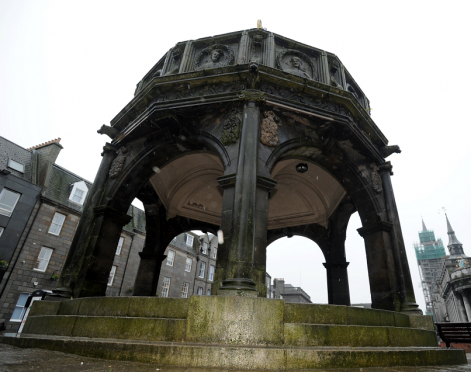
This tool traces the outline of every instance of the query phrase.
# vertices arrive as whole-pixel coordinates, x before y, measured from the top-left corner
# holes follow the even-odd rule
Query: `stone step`
[[[284,341],[285,345],[299,346],[341,346],[364,347],[400,347],[415,346],[434,347],[438,346],[436,332],[432,331],[402,327],[372,326],[343,325],[306,324],[298,323],[284,323]]]
[[[107,338],[137,340],[162,341],[169,341],[182,342],[185,334],[186,320],[179,319],[163,318],[115,317],[90,316],[62,315],[50,315],[48,316],[29,316],[25,324],[23,333],[28,334],[81,337],[98,338]]]
[[[59,302],[60,301],[36,301],[29,315],[70,315],[93,316],[113,316],[136,317],[168,318],[181,319],[186,319],[188,315],[188,308],[190,299],[147,297],[95,297],[91,298],[81,298]]]
[[[308,304],[290,303],[284,303],[284,323],[298,323],[321,324],[356,325],[375,326],[406,327],[411,327],[410,318],[408,315],[392,311],[380,310],[337,305]],[[433,330],[433,324],[431,326]]]
[[[460,349],[428,348],[424,347],[392,348],[385,347],[379,348],[323,347],[260,347],[221,345],[207,345],[197,344],[112,340],[43,336],[4,337],[0,337],[0,342],[20,347],[39,348],[105,359],[152,363],[156,365],[213,368],[275,370],[293,370],[331,368],[351,368],[409,366],[448,365],[467,364],[465,351]]]

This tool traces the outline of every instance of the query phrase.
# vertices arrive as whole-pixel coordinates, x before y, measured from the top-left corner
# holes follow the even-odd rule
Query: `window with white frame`
[[[0,238],[2,236],[4,229],[4,227],[0,227]]]
[[[175,251],[171,250],[169,250],[167,256],[167,263],[165,263],[169,266],[173,266],[174,262],[175,255]]]
[[[214,247],[212,250],[212,258],[215,259],[216,259],[217,255],[217,248]]]
[[[56,212],[51,223],[48,233],[55,235],[59,235],[63,225],[66,218],[66,216],[62,214]]]
[[[117,268],[116,266],[112,266],[109,276],[108,282],[107,285],[112,287],[113,283]]]
[[[185,271],[187,272],[191,272],[192,262],[193,261],[192,258],[188,257],[186,259]]]
[[[215,267],[212,265],[210,265],[209,276],[209,280],[212,281],[214,280]]]
[[[124,237],[120,237],[117,248],[116,253],[116,255],[120,255],[121,251],[124,241]]]
[[[38,271],[45,272],[49,263],[53,250],[54,249],[43,247],[42,247],[40,251],[39,255],[37,259],[36,266],[33,270]]]
[[[18,162],[11,159],[8,159],[8,167],[13,169],[19,172],[24,173],[24,164]]]
[[[84,181],[80,181],[73,184],[72,185],[72,189],[69,198],[72,202],[82,205],[83,205],[84,202],[88,192],[88,188]]]
[[[192,246],[193,244],[194,237],[191,235],[187,234],[186,237],[186,245],[188,246]]]
[[[25,313],[26,309],[25,305],[27,300],[29,296],[29,294],[25,293],[21,293],[18,300],[14,310],[11,318],[10,321],[15,322],[21,322]]]
[[[202,250],[203,254],[207,254],[207,252],[208,244],[205,242],[203,242],[203,245]]]
[[[188,297],[189,283],[185,282],[183,282],[181,297],[183,298],[187,298]]]
[[[211,289],[208,289],[206,295],[210,296],[211,294]]]
[[[170,284],[171,279],[168,277],[164,277],[164,279],[162,285],[161,297],[168,297],[169,290]]]
[[[200,270],[199,275],[200,278],[204,278],[205,272],[205,266],[206,266],[205,262],[201,262]]]
[[[203,288],[202,287],[198,287],[197,291],[197,295],[202,295],[203,293]]]
[[[0,192],[0,214],[10,217],[21,195],[21,194],[9,190],[5,188]]]

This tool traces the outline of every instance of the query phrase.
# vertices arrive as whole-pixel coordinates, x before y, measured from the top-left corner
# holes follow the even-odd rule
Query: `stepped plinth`
[[[390,311],[358,308],[346,306],[285,303],[281,300],[247,297],[225,296],[193,296],[189,299],[177,299],[142,297],[83,298],[59,302],[35,301],[20,338],[2,337],[1,342],[16,346],[40,348],[99,358],[152,363],[164,366],[231,368],[254,370],[296,370],[325,368],[451,365],[467,363],[464,350],[439,348],[431,317],[410,315]]]

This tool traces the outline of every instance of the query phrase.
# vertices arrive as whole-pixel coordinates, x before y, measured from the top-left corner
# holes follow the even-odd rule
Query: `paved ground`
[[[164,367],[150,364],[110,361],[90,358],[86,358],[74,355],[38,349],[23,349],[3,344],[0,344],[0,372],[33,371],[41,372],[43,371],[66,372],[87,371],[120,372],[129,371],[148,372],[152,371],[171,372],[228,372],[228,371],[217,369],[200,369],[196,368]],[[449,367],[413,367],[401,368],[397,367],[383,368],[341,369],[327,370],[331,372],[337,371],[348,372],[425,372],[429,371],[438,372],[471,372],[471,364],[466,365]],[[471,356],[469,353],[468,362],[471,362]],[[322,370],[315,370],[318,372]]]

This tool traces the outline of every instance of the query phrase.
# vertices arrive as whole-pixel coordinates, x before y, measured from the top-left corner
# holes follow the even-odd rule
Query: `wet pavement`
[[[225,372],[229,372],[229,370],[200,368],[170,367],[164,367],[157,365],[141,363],[113,361],[82,357],[70,354],[39,349],[24,349],[2,344],[0,344],[0,372],[33,371],[45,371],[66,372],[87,371],[120,372],[129,371],[148,372],[152,371],[169,372],[213,372],[218,371]],[[471,364],[465,365],[441,367],[398,367],[376,368],[331,369],[325,370],[314,370],[318,372],[323,371],[335,372],[333,371],[354,372],[362,371],[365,372],[425,372],[429,371],[440,372],[459,372],[466,371],[471,372]],[[469,364],[471,361],[471,354],[467,354]],[[230,370],[232,372],[243,372],[236,370]],[[276,372],[274,371],[264,371],[267,372]]]

